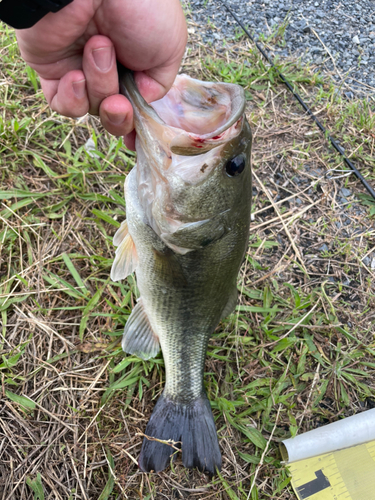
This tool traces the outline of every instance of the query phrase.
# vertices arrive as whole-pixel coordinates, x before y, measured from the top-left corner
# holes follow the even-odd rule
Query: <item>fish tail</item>
[[[217,434],[208,397],[204,394],[188,404],[183,404],[170,399],[166,396],[162,395],[157,402],[146,429],[139,460],[139,467],[144,472],[159,472],[165,469],[176,456],[176,448],[182,449],[182,464],[188,468],[195,468],[210,475],[215,475],[217,471],[221,469],[221,456],[219,448]],[[164,444],[159,441],[169,441],[171,444]]]

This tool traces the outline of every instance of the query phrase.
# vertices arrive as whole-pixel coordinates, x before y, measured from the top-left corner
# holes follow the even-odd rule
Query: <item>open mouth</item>
[[[231,128],[241,117],[244,111],[245,101],[242,89],[235,85],[228,84],[203,82],[195,80],[185,75],[179,75],[169,92],[160,101],[155,101],[151,105],[166,125],[179,129],[194,141],[196,149],[204,149],[203,144],[210,140],[217,141],[221,139],[224,132]]]

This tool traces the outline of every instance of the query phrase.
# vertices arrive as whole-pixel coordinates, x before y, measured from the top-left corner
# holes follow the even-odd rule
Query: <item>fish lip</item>
[[[187,132],[183,129],[174,128],[182,133],[173,137],[170,143],[170,150],[172,154],[188,157],[201,155],[228,143],[240,135],[243,129],[244,119],[244,113],[236,120],[230,119],[223,125],[211,133],[201,135],[190,132]]]
[[[194,140],[198,142],[202,142],[213,140],[218,141],[222,138],[226,131],[230,129],[234,124],[236,128],[240,128],[239,125],[242,125],[243,119],[243,112],[237,120],[233,119],[228,120],[225,124],[220,127],[212,132],[207,134],[201,134],[203,135],[196,134],[189,132],[184,131],[184,129],[179,129],[186,133]],[[218,144],[222,144],[219,141]]]
[[[195,134],[192,132],[188,132],[183,129],[179,129],[190,136],[194,140],[199,142],[203,142],[211,140],[217,140],[221,139],[225,132],[230,129],[233,125],[237,126],[234,128],[239,128],[243,121],[245,111],[246,101],[244,101],[242,107],[238,109],[238,111],[233,116],[217,129],[212,132],[205,134]]]

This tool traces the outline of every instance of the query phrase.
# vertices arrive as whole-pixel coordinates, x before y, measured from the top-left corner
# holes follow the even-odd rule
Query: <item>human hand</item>
[[[134,71],[135,80],[142,95],[149,102],[162,98],[172,85],[179,68],[186,44],[186,23],[179,0],[136,0],[75,0],[58,12],[49,14],[30,29],[17,30],[17,38],[22,57],[39,75],[44,94],[52,109],[66,116],[77,117],[89,112],[100,116],[103,126],[113,135],[124,135],[127,146],[134,149],[133,112],[130,102],[122,95],[118,95],[119,88],[116,59],[126,67]]]

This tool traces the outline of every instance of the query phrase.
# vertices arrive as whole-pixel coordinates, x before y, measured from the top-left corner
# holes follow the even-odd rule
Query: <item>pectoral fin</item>
[[[120,228],[117,230],[113,238],[113,242],[114,246],[118,247],[128,234],[128,225],[127,220],[124,220],[121,224]]]
[[[114,281],[118,281],[125,278],[135,270],[138,263],[138,258],[136,248],[132,238],[128,232],[127,222],[125,220],[116,233],[113,239],[113,244],[119,247],[116,250],[115,259],[112,266],[111,273],[111,279]]]
[[[233,312],[234,312],[235,309],[237,304],[238,298],[238,294],[237,287],[236,284],[232,290],[227,303],[225,307],[222,312],[221,319],[223,319]]]
[[[122,347],[125,352],[136,355],[142,359],[147,360],[156,356],[160,350],[160,346],[158,337],[154,332],[151,326],[143,305],[142,299],[139,299],[128,320],[125,326],[122,343]]]
[[[210,219],[182,224],[176,231],[169,233],[162,233],[160,236],[163,241],[171,248],[179,253],[183,254],[189,251],[195,250],[206,247],[209,244],[218,240],[225,235],[227,231],[225,217],[228,210]]]
[[[153,249],[154,257],[154,268],[158,276],[162,279],[163,283],[167,286],[180,286],[187,283],[187,281],[182,268],[177,257],[171,249],[167,248],[163,252]]]

